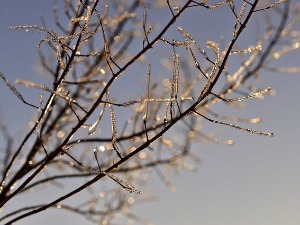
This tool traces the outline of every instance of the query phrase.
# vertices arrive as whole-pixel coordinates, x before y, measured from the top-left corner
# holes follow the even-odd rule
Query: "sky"
[[[170,191],[154,174],[147,187],[156,192],[158,200],[146,204],[134,206],[132,211],[145,219],[159,225],[171,224],[176,225],[186,224],[225,225],[263,225],[267,224],[278,225],[300,225],[300,210],[300,163],[299,142],[300,126],[299,113],[300,79],[299,74],[288,74],[266,73],[261,76],[261,86],[271,86],[276,92],[275,96],[267,97],[262,101],[250,101],[243,110],[251,117],[261,116],[263,122],[254,126],[255,130],[271,131],[275,133],[275,138],[267,138],[217,126],[215,128],[221,136],[233,139],[236,143],[232,146],[225,146],[212,144],[194,145],[193,149],[197,150],[202,160],[196,171],[183,171],[178,175],[171,175],[170,180],[176,188],[175,192]],[[0,49],[0,69],[11,82],[18,78],[29,79],[34,76],[36,80],[43,81],[43,77],[37,74],[36,66],[37,62],[36,46],[40,37],[38,33],[29,33],[7,30],[10,25],[39,24],[39,15],[43,14],[44,18],[52,18],[52,1],[26,0],[20,1],[13,0],[4,2],[0,9],[0,30],[1,34]],[[0,120],[9,124],[9,130],[17,136],[25,126],[35,110],[23,110],[24,106],[8,89],[0,79]],[[85,224],[84,220],[61,213],[59,218],[53,211],[48,214],[37,215],[27,220],[21,221],[15,224],[41,224],[67,224],[76,221],[76,224]],[[288,64],[299,66],[299,52],[291,57],[285,59]],[[221,13],[214,20],[207,23],[207,33],[211,32],[213,25],[223,19]],[[18,87],[20,91],[27,98],[32,98],[33,93],[22,87]],[[166,16],[157,14],[156,20],[166,21]],[[182,24],[189,24],[192,18],[186,17]]]

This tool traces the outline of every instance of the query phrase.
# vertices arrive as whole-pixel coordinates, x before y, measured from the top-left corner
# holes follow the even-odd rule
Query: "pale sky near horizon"
[[[133,212],[145,219],[158,225],[176,225],[189,224],[212,225],[300,225],[300,150],[298,140],[300,133],[300,108],[299,104],[300,88],[300,74],[290,74],[286,75],[267,73],[261,80],[261,87],[270,86],[277,92],[275,96],[267,97],[262,101],[253,101],[243,109],[251,117],[259,116],[263,119],[262,123],[251,126],[257,130],[270,131],[275,133],[275,138],[267,138],[217,126],[214,129],[219,132],[221,137],[230,138],[236,142],[233,146],[225,146],[212,144],[194,145],[193,149],[197,150],[202,161],[195,172],[184,171],[178,176],[171,176],[170,180],[176,188],[176,192],[170,192],[154,173],[147,188],[155,190],[159,200],[133,207]],[[40,37],[36,32],[29,33],[8,30],[9,25],[40,24],[39,15],[43,14],[46,18],[52,18],[52,9],[53,1],[27,0],[20,1],[12,0],[4,2],[0,8],[0,31],[1,35],[0,48],[0,70],[12,81],[18,78],[29,79],[32,75],[37,80],[43,81],[43,77],[36,74],[37,53],[36,46]],[[35,111],[31,109],[24,110],[24,105],[8,89],[0,79],[0,120],[7,123],[11,132],[18,136],[27,124],[28,119]],[[30,224],[41,224],[45,225],[74,223],[79,224],[88,224],[82,218],[73,216],[73,214],[63,213],[58,217],[54,211],[50,211],[16,223],[21,225]],[[289,63],[299,67],[300,52],[295,56],[288,59]],[[26,94],[27,89],[19,87],[25,97],[32,98]],[[182,24],[188,24],[192,18],[187,18]],[[221,15],[216,21],[223,19]]]

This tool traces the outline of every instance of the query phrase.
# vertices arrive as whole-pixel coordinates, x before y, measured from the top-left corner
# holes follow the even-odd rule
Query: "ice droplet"
[[[102,145],[101,145],[96,148],[94,150],[95,153],[98,153],[98,151],[103,152],[106,150],[104,146]]]
[[[278,59],[280,58],[280,54],[278,53],[274,53],[273,56],[273,58]]]
[[[250,123],[257,124],[255,123],[260,123],[261,122],[261,118],[259,117],[254,118],[250,119]]]
[[[129,197],[127,201],[131,206],[135,201],[136,200],[132,197]]]
[[[147,158],[147,154],[144,152],[140,152],[139,154],[139,158],[142,159],[143,159]]]
[[[105,196],[105,192],[100,192],[99,195],[100,198],[104,198]]]
[[[57,137],[61,139],[62,138],[65,136],[65,132],[62,130],[61,130],[57,132]]]
[[[230,139],[231,140],[227,140],[226,143],[226,144],[231,145],[235,144],[234,143],[234,141]]]
[[[94,124],[89,127],[88,132],[89,135],[93,135],[95,132],[99,121],[97,120]]]
[[[103,68],[99,67],[98,66],[97,71],[104,75],[106,72]]]

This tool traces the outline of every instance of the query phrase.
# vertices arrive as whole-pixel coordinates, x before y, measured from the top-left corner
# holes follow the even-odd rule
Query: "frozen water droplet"
[[[63,130],[59,130],[61,131],[57,132],[57,137],[61,139],[62,138],[65,136],[65,132]]]
[[[94,152],[97,153],[98,151],[103,152],[105,151],[105,147],[101,145],[94,149]]]
[[[250,123],[257,124],[255,123],[260,123],[261,122],[261,118],[259,117],[254,118],[250,119]]]
[[[145,159],[147,156],[148,155],[144,152],[140,152],[138,156],[139,156],[140,159]]]
[[[104,198],[105,196],[105,192],[100,192],[99,195],[100,198]]]
[[[227,140],[227,144],[229,145],[233,145],[234,143],[234,141],[230,139],[231,140]]]
[[[89,127],[88,135],[89,133],[89,135],[93,135],[95,133],[98,123],[98,119],[94,124]]]
[[[129,197],[127,201],[131,206],[135,201],[136,200],[132,197]]]

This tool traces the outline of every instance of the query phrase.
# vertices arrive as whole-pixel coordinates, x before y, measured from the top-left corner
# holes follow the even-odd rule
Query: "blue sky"
[[[231,146],[223,146],[211,144],[194,145],[193,148],[198,151],[203,162],[197,168],[197,172],[182,171],[179,176],[171,176],[170,181],[176,186],[177,192],[170,192],[154,173],[147,187],[155,191],[159,200],[143,205],[132,207],[135,213],[158,225],[173,224],[173,225],[190,224],[221,225],[263,225],[267,224],[278,225],[298,225],[300,221],[299,211],[300,207],[300,157],[298,140],[300,132],[299,112],[300,80],[299,74],[285,74],[265,73],[261,79],[261,87],[271,86],[276,91],[276,95],[272,97],[266,97],[264,101],[250,101],[242,111],[251,117],[261,116],[263,123],[251,126],[258,130],[275,132],[275,137],[271,139],[217,126],[215,128],[221,136],[235,140],[235,144]],[[26,0],[20,1],[13,0],[4,2],[0,10],[0,30],[1,34],[0,49],[0,69],[11,82],[18,78],[27,79],[33,78],[42,82],[44,78],[36,73],[37,53],[36,46],[40,37],[38,33],[28,33],[8,30],[8,26],[15,25],[21,25],[40,24],[39,15],[42,14],[52,22],[52,1]],[[8,89],[1,80],[0,85],[0,119],[8,124],[11,132],[16,135],[20,134],[26,127],[29,118],[35,111],[25,106]],[[58,221],[56,214],[42,214],[16,224],[40,223],[47,224],[66,224],[76,220],[78,224],[86,224],[79,218],[62,214]],[[34,100],[34,91],[17,86],[26,99]],[[297,67],[299,63],[299,52],[291,57],[285,58],[286,62]],[[223,19],[221,13],[214,21],[207,22],[207,31],[211,33],[211,28],[214,24]],[[181,24],[188,26],[192,18],[187,16]],[[156,20],[163,20],[168,19],[163,15],[157,15]]]

